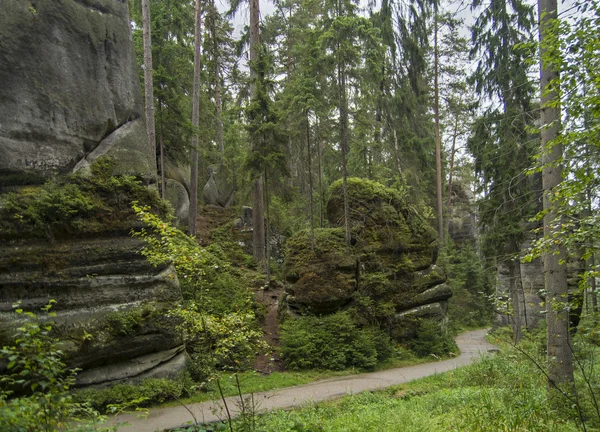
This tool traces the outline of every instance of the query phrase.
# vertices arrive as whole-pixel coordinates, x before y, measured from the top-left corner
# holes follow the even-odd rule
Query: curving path
[[[260,412],[296,407],[308,402],[317,402],[366,391],[377,390],[454,369],[471,363],[479,356],[498,348],[485,340],[486,330],[476,330],[460,334],[455,340],[461,352],[459,356],[448,360],[349,376],[329,379],[298,386],[263,392],[254,394],[254,402]],[[210,401],[187,406],[153,409],[147,418],[137,418],[135,414],[122,414],[110,419],[106,426],[128,423],[118,429],[124,431],[147,432],[161,431],[194,422],[192,412],[198,422],[212,422],[227,418],[221,401]],[[232,417],[239,413],[239,397],[230,397],[226,400]]]

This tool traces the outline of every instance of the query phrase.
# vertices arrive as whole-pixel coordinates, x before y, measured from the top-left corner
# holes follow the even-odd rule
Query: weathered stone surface
[[[140,242],[129,237],[108,237],[104,238],[66,240],[53,243],[36,240],[13,241],[0,248],[0,337],[3,343],[9,342],[17,321],[11,305],[18,299],[24,309],[37,311],[51,300],[56,301],[52,309],[56,313],[54,333],[61,341],[61,347],[70,366],[82,368],[85,385],[109,382],[112,378],[98,374],[86,374],[89,369],[104,368],[117,380],[149,373],[160,365],[165,375],[180,373],[182,369],[181,362],[161,361],[157,362],[147,361],[147,355],[157,359],[164,350],[181,349],[183,344],[181,337],[175,330],[176,324],[165,317],[166,311],[181,301],[181,294],[176,275],[171,267],[155,268],[139,254]],[[137,365],[133,373],[132,364]]]
[[[82,387],[90,386],[99,387],[126,381],[131,383],[135,383],[147,378],[176,378],[177,374],[175,372],[183,370],[185,363],[185,350],[181,345],[171,349],[145,355],[119,363],[86,370],[77,375],[77,386]]]
[[[53,299],[53,333],[59,340],[69,366],[81,368],[78,384],[83,385],[100,385],[152,376],[171,376],[180,372],[184,366],[183,341],[167,311],[182,300],[176,274],[170,266],[154,267],[140,254],[141,242],[128,236],[130,231],[141,227],[129,203],[134,200],[161,213],[162,205],[154,192],[128,177],[110,177],[126,174],[150,183],[157,177],[153,151],[148,143],[127,3],[123,0],[49,0],[31,1],[7,0],[2,2],[0,20],[0,192],[15,191],[14,195],[0,194],[0,212],[3,216],[0,227],[0,342],[9,343],[22,317],[12,313],[12,305],[19,300],[23,309],[35,312],[43,319],[39,309]],[[50,178],[54,180],[47,185],[38,186]],[[1,207],[12,199],[12,206]]]
[[[345,308],[355,308],[357,315],[365,314],[379,322],[389,322],[390,311],[397,317],[408,311],[412,311],[408,316],[432,318],[438,321],[445,319],[445,303],[452,295],[450,288],[444,284],[446,277],[445,272],[435,264],[437,245],[435,233],[428,223],[419,216],[398,192],[371,181],[348,178],[348,191],[352,224],[352,246],[346,245],[343,224],[343,203],[341,184],[333,184],[327,207],[327,214],[330,224],[337,228],[315,229],[313,241],[308,230],[297,233],[288,240],[284,274],[288,283],[285,305],[293,312],[319,314],[332,313]],[[402,326],[411,325],[394,332],[398,339],[415,333],[418,320],[402,320]],[[400,320],[394,318],[389,325],[400,325]],[[414,308],[424,307],[423,312],[416,313]]]
[[[170,179],[166,179],[166,191],[165,198],[172,206],[174,210],[174,215],[176,219],[176,223],[182,225],[187,226],[189,217],[189,206],[190,204],[188,191],[185,188],[180,182]]]
[[[398,340],[404,340],[415,336],[420,320],[433,320],[441,323],[446,320],[447,306],[447,302],[444,301],[419,306],[396,314],[393,319],[392,334],[393,337]]]
[[[455,244],[459,245],[465,242],[472,242],[476,237],[477,230],[476,227],[476,221],[475,200],[473,194],[461,183],[455,181],[452,186],[452,192],[450,212],[448,216],[448,232]]]
[[[231,176],[229,171],[223,164],[217,164],[208,166],[209,178],[203,189],[203,193],[204,203],[207,205],[213,205],[226,208],[232,204],[234,197],[234,188],[231,182]]]
[[[104,152],[116,156],[123,171],[151,180],[155,175],[152,151],[142,133],[144,129],[141,94],[131,36],[127,2],[120,0],[77,0],[25,2],[18,0],[7,0],[2,3],[0,18],[0,172],[0,185],[21,184],[35,178],[42,180],[49,174],[69,171],[87,156],[88,160]]]

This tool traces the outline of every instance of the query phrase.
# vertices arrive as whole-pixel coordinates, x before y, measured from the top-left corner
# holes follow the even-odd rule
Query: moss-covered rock
[[[415,332],[419,320],[399,319],[402,313],[412,311],[407,317],[416,314],[419,319],[422,314],[415,312],[415,307],[424,307],[423,312],[433,310],[429,318],[441,320],[445,315],[439,302],[445,302],[452,294],[448,287],[442,283],[446,280],[445,272],[435,264],[438,245],[435,232],[424,215],[427,210],[423,208],[421,214],[418,206],[409,203],[404,193],[369,180],[351,178],[347,181],[351,223],[352,245],[347,245],[345,241],[342,181],[335,182],[330,189],[330,198],[327,204],[327,217],[333,228],[315,230],[314,240],[308,230],[297,233],[288,240],[286,258],[286,279],[289,284],[285,304],[287,308],[303,313],[318,314],[329,314],[345,308],[350,308],[358,322],[365,324],[379,323],[394,327],[401,324],[407,328],[393,332],[399,340]]]

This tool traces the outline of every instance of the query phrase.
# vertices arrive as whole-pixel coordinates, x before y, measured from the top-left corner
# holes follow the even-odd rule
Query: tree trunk
[[[450,222],[452,203],[452,196],[453,176],[454,164],[456,149],[456,143],[458,132],[458,116],[456,116],[455,119],[451,151],[450,155],[449,172],[449,177],[447,195],[447,205],[446,230],[449,237]]]
[[[566,261],[566,251],[563,245],[557,244],[556,249],[543,254],[544,275],[546,294],[547,347],[548,363],[548,386],[550,399],[556,401],[561,395],[553,389],[557,386],[568,392],[572,391],[574,379],[572,354],[570,344],[568,305],[568,290],[566,266],[560,263]],[[558,97],[555,91],[549,92],[549,83],[558,77],[558,73],[543,60],[545,49],[542,43],[540,65],[541,91],[541,136],[543,197],[544,219],[544,236],[548,238],[555,234],[560,228],[552,201],[552,194],[562,179],[562,167],[560,163],[562,156],[562,145],[557,144],[549,145],[559,134],[560,108],[549,106],[549,102],[556,101]],[[540,20],[539,33],[541,43],[550,19],[557,18],[557,0],[538,0],[538,9]]]
[[[435,123],[436,145],[436,163],[437,185],[437,202],[438,224],[438,232],[441,244],[444,243],[443,203],[442,186],[442,175],[441,152],[440,120],[439,109],[439,85],[438,44],[437,1],[435,7],[434,32],[434,90],[435,98],[434,105]]]
[[[271,277],[271,271],[270,267],[271,257],[271,242],[270,223],[269,200],[268,181],[267,172],[265,168],[264,175],[264,190],[265,194],[264,199],[266,210],[266,274],[266,285],[268,289],[270,287]]]
[[[254,182],[252,189],[253,227],[253,255],[255,260],[259,267],[265,270],[265,260],[266,256],[265,239],[265,228],[263,196],[263,187],[262,174]],[[258,59],[260,41],[259,26],[259,0],[250,0],[250,71],[252,79],[256,79],[256,70],[255,63]],[[251,93],[255,93],[254,87]]]
[[[400,160],[400,153],[398,141],[397,137],[397,133],[395,128],[393,128],[394,146],[395,151],[396,167],[398,174],[399,179],[401,179],[401,173],[402,175]]]
[[[311,235],[311,246],[314,247],[314,224],[313,193],[312,168],[312,157],[310,135],[310,129],[309,112],[310,111],[306,110],[306,139],[308,168],[309,186],[309,212]]]
[[[190,164],[191,168],[190,189],[190,201],[188,226],[190,235],[195,237],[196,233],[197,203],[198,201],[198,174],[199,122],[200,65],[201,35],[201,5],[200,0],[196,0],[195,9],[195,36],[194,59],[193,103],[192,112],[192,127],[194,128],[192,140],[192,152]]]
[[[340,118],[340,141],[342,165],[343,193],[344,205],[344,211],[345,239],[347,244],[351,245],[351,233],[347,184],[347,163],[348,141],[348,111],[346,93],[346,80],[344,63],[340,62],[338,66],[339,108]]]
[[[317,154],[318,172],[319,194],[319,203],[320,201],[319,209],[320,215],[319,213],[320,228],[324,228],[324,211],[323,207],[324,203],[324,194],[322,180],[322,170],[321,141],[319,133],[319,125],[317,122]]]
[[[519,263],[517,259],[510,259],[507,264],[509,269],[509,287],[512,309],[512,322],[514,341],[516,344],[521,340],[522,334],[521,309],[521,303],[518,280],[517,267]]]
[[[219,46],[217,38],[216,23],[218,12],[215,6],[214,0],[211,0],[211,4],[213,16],[212,26],[211,31],[213,40],[215,76],[214,89],[215,110],[217,125],[217,131],[216,138],[221,157],[221,162],[224,162],[225,155],[223,133],[222,107],[221,96],[220,58],[219,53]]]
[[[142,0],[143,41],[144,63],[144,79],[145,101],[145,111],[147,131],[148,140],[154,156],[154,171],[157,171],[156,148],[155,129],[154,108],[153,85],[153,72],[151,40],[150,11],[149,0]]]

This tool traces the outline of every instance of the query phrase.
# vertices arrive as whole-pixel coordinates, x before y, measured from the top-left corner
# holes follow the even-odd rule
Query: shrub
[[[356,326],[347,312],[339,312],[332,315],[320,317],[309,316],[286,320],[281,329],[281,353],[286,366],[291,369],[306,369],[310,368],[340,370],[350,367],[369,369],[374,367],[379,361],[384,359],[392,353],[389,340],[381,331],[369,328],[361,329]]]
[[[64,430],[65,425],[72,421],[100,420],[98,413],[85,404],[75,403],[68,392],[75,382],[76,371],[68,370],[62,359],[63,354],[57,347],[58,340],[50,336],[53,325],[51,322],[41,322],[34,313],[17,308],[14,312],[24,318],[24,322],[18,329],[13,345],[3,347],[0,351],[0,359],[7,362],[7,369],[0,380],[0,430],[9,431],[31,431],[36,430],[53,431]],[[53,313],[48,313],[54,300],[42,309],[51,317]]]
[[[181,320],[180,330],[183,334],[190,356],[188,364],[188,369],[193,379],[197,381],[204,381],[211,378],[216,369],[238,371],[248,368],[258,352],[267,348],[262,339],[262,331],[256,328],[256,320],[253,314],[249,312],[244,314],[236,313],[230,313],[219,317],[202,313],[192,308],[174,310],[169,313]]]
[[[183,380],[175,380],[150,378],[142,381],[138,384],[117,384],[105,389],[85,389],[74,392],[74,400],[82,402],[86,402],[93,408],[101,412],[119,411],[123,409],[130,409],[150,406],[154,404],[161,403],[179,398],[184,390],[184,384]]]
[[[410,346],[411,350],[420,357],[424,357],[430,355],[435,355],[441,357],[446,356],[451,353],[458,353],[458,348],[454,340],[448,335],[441,331],[439,324],[429,320],[422,320],[417,331],[416,337],[411,341]]]

